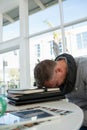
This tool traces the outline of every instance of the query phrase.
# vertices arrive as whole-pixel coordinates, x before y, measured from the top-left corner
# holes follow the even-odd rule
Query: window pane
[[[83,44],[84,48],[87,48],[87,32],[83,32],[82,35]]]
[[[3,27],[3,41],[9,40],[15,38],[19,36],[19,21],[18,21],[16,22],[15,22],[6,26]]]
[[[82,18],[87,17],[87,12],[86,14],[87,10],[87,0],[65,0],[63,3],[64,18],[64,23],[76,20]]]
[[[60,24],[60,19],[59,8],[58,4],[56,5],[41,11],[32,15],[30,15],[29,20],[29,30],[30,34],[42,31],[56,26]]]
[[[13,51],[1,54],[0,55],[0,86],[1,88],[4,84],[5,86],[5,90],[7,90],[9,88],[18,88],[19,86],[19,78],[20,80],[19,73],[19,50],[15,50]]]
[[[81,37],[81,33],[77,34],[76,35],[76,40],[78,49],[82,49],[82,42]]]
[[[83,22],[83,23],[70,26],[70,27],[65,28],[65,34],[67,42],[67,47],[69,51],[69,53],[70,53],[75,56],[78,56],[87,55],[87,22]]]

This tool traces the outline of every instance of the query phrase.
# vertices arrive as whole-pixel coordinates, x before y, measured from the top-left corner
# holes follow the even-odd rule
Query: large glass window
[[[56,55],[57,55],[61,53],[63,49],[63,45],[62,42],[63,40],[61,34],[62,30],[60,20],[59,3],[43,10],[33,14],[29,16],[29,34],[30,62],[30,71],[31,81],[32,85],[34,81],[33,74],[33,70],[36,64],[40,61],[46,59],[55,59]],[[74,56],[76,56],[87,55],[87,12],[87,1],[85,0],[64,0],[62,3],[63,7],[63,11],[64,21],[63,20],[64,26],[63,24],[65,36],[64,39],[65,43],[66,51]],[[16,68],[14,67],[15,66],[11,67],[12,60],[15,61],[14,65],[18,64],[17,70],[19,74],[19,52],[17,49],[17,55],[14,55],[14,51],[8,53],[7,52],[5,57],[4,55],[6,54],[1,54],[0,57],[3,57],[1,61],[0,79],[1,83],[3,81],[8,81],[15,80],[13,79],[18,77],[14,76],[12,77],[8,75],[9,69],[10,68]],[[5,41],[19,36],[19,21],[18,21],[3,27],[3,41]],[[7,60],[7,54],[10,59],[11,60]],[[13,57],[12,58],[9,56],[12,56],[13,54]],[[17,58],[16,61],[13,59]],[[56,45],[55,47],[53,46]]]

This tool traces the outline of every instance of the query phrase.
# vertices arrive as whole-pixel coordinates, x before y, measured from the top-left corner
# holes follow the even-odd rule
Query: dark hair
[[[44,85],[45,81],[46,81],[50,80],[53,74],[54,67],[56,66],[56,61],[50,60],[44,60],[42,61],[35,66],[34,71],[34,76],[36,83],[37,87],[40,88],[44,87]]]

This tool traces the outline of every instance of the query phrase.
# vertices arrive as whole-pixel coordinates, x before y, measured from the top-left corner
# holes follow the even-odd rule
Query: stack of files
[[[51,89],[10,89],[6,92],[8,93],[7,96],[9,103],[17,106],[18,105],[22,105],[26,104],[35,103],[47,101],[50,101],[57,100],[65,98],[65,97],[60,91],[58,88],[51,88],[53,89],[49,88]]]

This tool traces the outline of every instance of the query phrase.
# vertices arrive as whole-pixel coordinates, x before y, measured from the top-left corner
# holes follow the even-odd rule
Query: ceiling
[[[4,26],[15,21],[19,19],[19,0],[0,0],[0,12],[3,13],[4,18],[3,23]],[[58,3],[58,0],[28,0],[28,10],[30,15],[37,12],[41,10],[43,10],[53,5]]]

